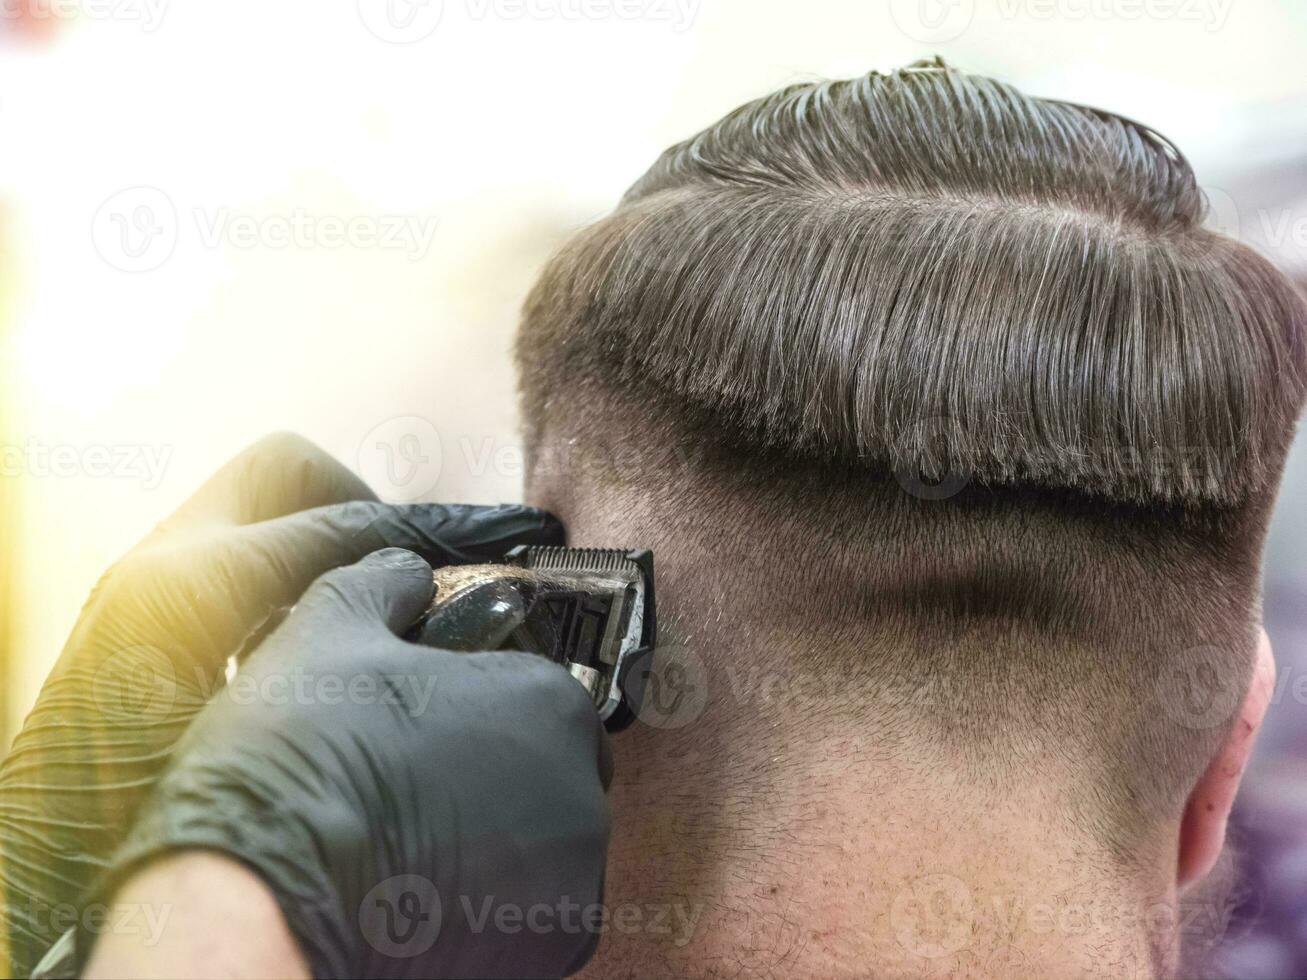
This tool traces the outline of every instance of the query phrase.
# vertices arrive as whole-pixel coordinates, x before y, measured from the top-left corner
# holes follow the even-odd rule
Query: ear
[[[1256,737],[1271,699],[1275,684],[1276,668],[1269,637],[1262,629],[1250,685],[1225,741],[1190,794],[1181,823],[1177,875],[1177,886],[1182,888],[1204,877],[1212,870],[1224,845],[1228,818]]]

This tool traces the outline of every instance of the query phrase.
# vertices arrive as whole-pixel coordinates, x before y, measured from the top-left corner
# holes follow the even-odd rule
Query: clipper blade
[[[538,654],[565,667],[589,693],[603,722],[613,732],[629,725],[639,710],[656,639],[656,608],[654,599],[652,554],[646,550],[634,550],[523,546],[510,551],[501,565],[450,566],[435,572],[436,591],[430,608],[412,631],[412,637],[423,644],[455,650],[516,649]]]

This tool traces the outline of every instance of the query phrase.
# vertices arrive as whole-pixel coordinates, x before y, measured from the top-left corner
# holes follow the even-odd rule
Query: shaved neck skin
[[[1187,932],[1222,929],[1205,899],[1194,916],[1176,893],[1176,827],[1165,827],[1129,871],[1071,822],[1058,778],[1009,778],[998,791],[973,779],[973,766],[872,721],[838,685],[803,686],[817,672],[807,659],[832,628],[827,609],[818,624],[801,616],[806,588],[814,609],[824,586],[818,569],[797,570],[781,561],[791,541],[705,534],[714,517],[703,513],[679,530],[654,501],[637,493],[581,494],[574,482],[535,480],[529,498],[564,520],[573,546],[649,546],[656,552],[660,645],[685,650],[685,706],[615,737],[616,776],[610,795],[614,820],[605,891],[610,920],[585,977],[986,977],[1009,976],[1139,978],[1172,975],[1179,968],[1178,925],[1188,915]],[[752,598],[786,586],[759,587],[757,579],[767,565],[781,568],[796,601],[781,603]]]

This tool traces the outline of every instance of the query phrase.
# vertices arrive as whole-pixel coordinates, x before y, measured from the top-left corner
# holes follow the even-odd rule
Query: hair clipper
[[[589,693],[607,730],[618,731],[629,725],[639,711],[655,645],[656,629],[652,552],[645,550],[632,551],[519,546],[508,553],[502,564],[447,566],[434,571],[435,592],[431,605],[408,634],[408,638],[433,647],[469,652],[500,648],[521,650],[541,655],[565,667]],[[69,930],[54,944],[35,969],[33,977],[72,977],[75,957],[74,930]]]
[[[656,618],[652,553],[647,550],[585,549],[519,546],[508,553],[501,564],[447,566],[434,571],[435,594],[429,608],[411,630],[408,638],[425,645],[457,651],[512,649],[538,654],[565,667],[590,695],[605,726],[612,732],[627,727],[639,711],[656,641]]]

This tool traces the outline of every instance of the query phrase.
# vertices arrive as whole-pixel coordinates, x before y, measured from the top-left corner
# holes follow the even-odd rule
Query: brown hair
[[[645,407],[650,418],[720,448],[714,465],[755,471],[741,486],[789,482],[831,502],[864,550],[849,566],[862,580],[866,614],[905,623],[915,637],[878,661],[880,668],[932,677],[965,671],[976,697],[950,705],[948,725],[968,745],[984,739],[1003,697],[1025,696],[1030,716],[1095,751],[1105,783],[1095,788],[1136,812],[1172,813],[1224,734],[1224,724],[1178,724],[1155,706],[1126,712],[1167,677],[1215,671],[1216,683],[1241,693],[1248,677],[1264,525],[1304,393],[1304,300],[1281,274],[1249,248],[1201,227],[1205,204],[1190,167],[1172,144],[1145,126],[1103,111],[1034,97],[933,61],[855,79],[794,86],[743,106],[697,136],[666,151],[609,216],[584,231],[550,263],[527,302],[517,350],[530,447],[538,448],[549,426],[608,393]]]

